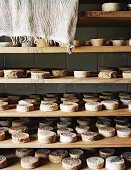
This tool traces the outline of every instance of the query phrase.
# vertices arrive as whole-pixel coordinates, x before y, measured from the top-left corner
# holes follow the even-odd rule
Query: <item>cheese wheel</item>
[[[96,126],[97,128],[106,127],[110,127],[111,126],[111,122],[110,121],[102,120],[104,121],[100,120],[99,120],[96,122]]]
[[[81,133],[87,132],[91,129],[89,128],[91,127],[87,126],[82,125],[84,126],[80,125],[75,128],[75,129],[78,134],[83,134]]]
[[[87,166],[91,169],[95,169],[93,170],[98,169],[102,169],[104,166],[104,159],[100,157],[91,157],[87,159]]]
[[[52,73],[54,77],[58,78],[67,76],[67,70],[52,70]]]
[[[17,120],[13,120],[12,123],[12,127],[19,127],[27,125],[26,124],[26,122],[25,121]]]
[[[7,166],[7,158],[5,156],[1,155],[0,156],[0,169],[6,168]]]
[[[72,98],[76,97],[76,94],[74,93],[64,93],[63,96],[65,98]]]
[[[114,155],[115,154],[115,150],[113,149],[107,148],[103,148],[99,150],[99,153],[100,157],[105,159],[106,158]]]
[[[69,122],[58,122],[57,125],[58,130],[60,128],[67,128],[71,126],[71,123]]]
[[[86,103],[90,103],[99,102],[101,100],[97,97],[89,97],[87,98],[88,97],[84,98],[83,97],[83,101]]]
[[[67,104],[62,103],[61,105],[60,103],[60,110],[64,112],[77,112],[79,107],[80,106],[76,103],[65,103]]]
[[[123,71],[122,73],[122,77],[125,78],[131,78],[131,71]]]
[[[34,150],[32,149],[23,148],[21,149],[16,149],[16,156],[19,158],[23,158],[28,156],[32,156],[34,152]]]
[[[77,141],[77,137],[75,133],[69,132],[62,132],[64,133],[60,133],[60,142],[65,143],[72,143]]]
[[[57,130],[57,134],[60,135],[62,133],[71,132],[75,131],[71,128],[61,128]]]
[[[115,136],[115,128],[111,127],[100,127],[102,128],[98,128],[98,130],[99,134],[103,136],[104,137],[111,137]]]
[[[58,109],[58,104],[56,103],[46,103],[48,104],[41,103],[40,106],[40,110],[46,112],[57,111]]]
[[[0,105],[0,111],[8,110],[9,108],[8,102],[2,102],[1,100]]]
[[[68,170],[78,170],[82,167],[81,166],[82,163],[80,159],[72,158],[66,158],[62,160],[62,165],[63,169]]]
[[[125,106],[129,106],[127,105],[131,102],[131,98],[120,98],[121,103]]]
[[[49,154],[52,152],[48,149],[40,149],[35,152],[35,157],[39,159],[48,159],[49,158]]]
[[[29,134],[25,133],[16,133],[12,135],[12,141],[15,143],[26,143],[30,141]]]
[[[96,93],[86,93],[82,96],[84,96],[84,98],[89,98],[98,97],[98,94]]]
[[[114,110],[118,109],[119,105],[119,102],[118,102],[114,100],[105,100],[101,102],[103,104],[104,108],[104,109],[109,110]]]
[[[52,151],[49,155],[49,158],[50,162],[54,163],[58,163],[58,164],[62,162],[62,160],[68,156],[68,152],[65,150],[54,150],[56,151]]]
[[[85,103],[85,107],[86,111],[98,111],[102,110],[102,104],[98,102],[87,102],[89,103]]]
[[[32,104],[17,104],[16,110],[19,112],[29,112],[34,110],[34,105]]]
[[[40,122],[39,123],[39,127],[41,128],[47,126],[51,126],[53,123],[53,121],[49,120],[44,120]]]
[[[120,122],[122,123],[118,122],[116,124],[116,129],[119,128],[128,128],[130,125],[130,123],[124,123]]]
[[[38,167],[38,160],[39,162],[38,158],[30,156],[26,157],[25,157],[21,159],[21,167],[27,169],[33,169]]]
[[[28,130],[27,126],[17,126],[19,127],[15,126],[17,127],[10,127],[9,129],[9,133],[12,135],[17,133],[21,133],[29,131]]]
[[[54,101],[54,103],[58,101],[58,97],[43,97],[43,100],[48,101]]]
[[[131,137],[131,129],[129,128],[119,128],[115,129],[117,130],[117,136],[119,137],[126,138]]]
[[[116,78],[117,76],[117,72],[116,71],[108,70],[103,70],[99,72],[98,77],[101,78],[109,79],[112,78]]]
[[[131,98],[131,94],[127,92],[120,92],[118,96],[119,96],[120,99],[122,99],[125,98],[123,99],[128,98],[126,99],[130,98]]]
[[[98,133],[96,132],[85,132],[81,134],[82,141],[89,142],[94,141],[98,139]]]
[[[58,102],[55,100],[41,100],[41,105],[44,104],[52,104]]]
[[[4,70],[4,77],[7,78],[12,78],[10,79],[15,78],[21,78],[24,74],[25,71],[23,70]]]
[[[39,127],[38,129],[38,133],[39,133],[44,130],[53,131],[53,127],[49,126],[42,126],[44,127]]]
[[[10,127],[11,125],[11,121],[9,120],[0,120],[0,126],[5,127]]]
[[[4,131],[0,131],[0,141],[6,140],[5,139],[5,132]]]
[[[77,123],[82,126],[87,126],[91,124],[91,119],[86,117],[82,117],[77,119]]]
[[[54,143],[56,140],[56,133],[51,131],[45,130],[44,130],[38,133],[38,141],[43,144],[47,144]]]
[[[50,72],[40,71],[35,71],[31,72],[31,78],[34,79],[48,79],[50,76]]]
[[[69,152],[70,157],[73,158],[81,159],[83,156],[84,152],[82,150],[78,149],[71,149]]]
[[[63,122],[72,122],[73,118],[69,117],[60,117],[60,121]]]
[[[56,93],[46,93],[46,95],[45,93],[46,97],[53,98],[58,97],[58,94]]]
[[[131,163],[131,152],[125,152],[121,154],[121,157],[126,161],[129,163]]]
[[[106,159],[106,165],[105,165],[108,170],[125,170],[125,162],[123,158],[116,156],[112,156],[107,158]]]
[[[0,77],[4,77],[4,71],[2,70],[0,70]]]
[[[37,100],[38,99],[27,99],[29,98],[21,100],[17,103],[21,105],[32,104],[34,105],[39,104]]]
[[[126,117],[115,117],[114,120],[116,123],[126,123],[130,120]]]
[[[74,77],[77,78],[83,78],[91,76],[90,75],[90,71],[74,71]]]

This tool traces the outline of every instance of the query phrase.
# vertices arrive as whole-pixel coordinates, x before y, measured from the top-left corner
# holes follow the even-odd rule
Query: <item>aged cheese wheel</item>
[[[128,98],[126,99],[131,98],[131,94],[126,92],[121,92],[119,93],[119,97],[120,99],[125,98],[123,99]]]
[[[10,79],[15,78],[21,78],[24,74],[25,71],[23,70],[4,70],[4,77],[7,78],[12,78]]]
[[[82,117],[77,119],[77,123],[82,126],[89,126],[91,123],[91,119],[86,117]]]
[[[89,98],[98,97],[98,94],[96,93],[86,93],[82,96],[84,96],[84,98]]]
[[[71,128],[61,128],[57,130],[57,134],[60,135],[62,133],[68,132],[72,132],[75,131]]]
[[[17,104],[16,110],[19,112],[29,112],[34,110],[34,105],[32,104]]]
[[[131,102],[131,98],[120,98],[120,102],[125,106],[129,106],[127,105]]]
[[[64,93],[63,96],[65,98],[72,98],[76,97],[76,94],[74,93]]]
[[[72,158],[66,158],[62,160],[62,165],[63,169],[68,170],[78,170],[82,167],[81,166],[82,163],[80,159]]]
[[[93,170],[98,169],[102,169],[104,166],[104,159],[100,157],[91,157],[87,159],[87,166],[91,169],[95,169]]]
[[[0,97],[0,102],[9,102],[9,101],[8,97]]]
[[[91,76],[90,75],[90,71],[74,71],[74,77],[79,78],[83,78]]]
[[[30,141],[29,134],[25,133],[16,133],[12,135],[12,141],[15,143],[26,143]]]
[[[27,126],[21,126],[17,127],[18,126],[14,127],[10,127],[9,129],[9,133],[12,135],[17,133],[21,133],[29,131],[28,130]]]
[[[39,133],[44,130],[53,131],[53,127],[49,126],[42,126],[44,127],[39,127],[38,129],[38,133]]]
[[[123,158],[116,156],[112,156],[107,158],[106,159],[106,165],[105,165],[108,170],[125,170],[125,162]]]
[[[67,76],[67,70],[52,70],[52,73],[54,77],[58,78]]]
[[[77,112],[79,107],[80,106],[76,103],[65,103],[67,104],[62,103],[61,105],[60,103],[60,110],[64,112]]]
[[[34,79],[48,79],[50,76],[50,72],[40,71],[33,71],[35,72],[31,72],[31,78]]]
[[[71,149],[69,152],[70,157],[73,158],[81,159],[83,156],[84,152],[82,150],[78,149]]]
[[[98,128],[98,130],[99,134],[103,136],[104,137],[111,137],[115,136],[115,128],[111,127],[100,127],[102,128]]]
[[[50,162],[54,163],[58,163],[58,164],[62,162],[62,160],[68,156],[68,152],[65,150],[54,150],[56,151],[52,151],[49,155],[49,158]]]
[[[118,109],[119,105],[119,102],[114,100],[105,100],[101,102],[103,104],[104,108],[104,109],[109,110],[114,110]]]
[[[2,102],[1,100],[0,105],[0,111],[8,110],[9,108],[8,102]]]
[[[125,78],[131,78],[131,71],[123,71],[122,73],[122,77]]]
[[[110,127],[111,126],[111,122],[110,121],[102,120],[104,121],[100,120],[99,120],[96,122],[96,126],[97,128],[106,127]]]
[[[23,148],[21,149],[16,149],[16,156],[19,158],[23,158],[29,156],[33,156],[34,152],[34,150],[32,149]]]
[[[48,159],[49,158],[49,154],[52,152],[48,149],[40,149],[35,152],[35,157],[39,159]]]
[[[104,158],[104,159],[108,157],[113,156],[115,154],[115,150],[113,149],[107,148],[103,148],[99,150],[100,157]]]
[[[65,143],[72,143],[76,141],[77,141],[77,135],[75,133],[69,132],[62,132],[64,133],[60,133],[60,142]]]
[[[115,117],[114,120],[116,123],[126,123],[130,120],[126,117]]]
[[[0,131],[0,141],[6,140],[5,139],[5,132],[4,131]]]
[[[57,125],[58,130],[60,128],[67,128],[71,126],[71,122],[58,122]]]
[[[121,154],[121,157],[126,161],[129,163],[131,163],[131,152],[125,152]]]
[[[130,125],[130,123],[117,122],[116,125],[116,129],[119,128],[128,128]]]
[[[87,98],[83,98],[83,101],[86,103],[90,103],[99,102],[100,101],[99,97],[85,97]]]
[[[4,77],[4,71],[2,70],[0,70],[0,77]]]
[[[45,130],[44,130],[38,133],[38,140],[40,143],[47,144],[54,143],[56,140],[56,133],[51,131]]]
[[[83,134],[81,133],[87,132],[91,129],[90,128],[89,126],[82,125],[78,125],[75,129],[78,134]]]
[[[19,127],[27,125],[26,124],[26,122],[25,121],[17,120],[13,120],[12,123],[12,127]]]
[[[131,137],[131,129],[129,128],[118,128],[116,129],[117,133],[117,136],[120,137],[124,138]]]
[[[97,140],[98,139],[98,135],[100,135],[96,132],[85,132],[81,134],[82,141],[88,142]]]
[[[29,156],[27,157],[25,157],[21,159],[21,167],[27,169],[33,169],[38,167],[38,163],[39,159],[35,157]]]
[[[98,111],[102,110],[102,104],[98,102],[87,102],[89,103],[85,103],[85,107],[86,111]]]
[[[103,70],[99,72],[98,77],[101,78],[109,79],[112,78],[116,78],[117,76],[117,72],[116,71],[108,70]]]
[[[0,156],[0,169],[6,168],[7,166],[7,158],[5,156],[1,155]]]
[[[46,112],[57,111],[58,109],[58,104],[56,103],[45,103],[47,104],[41,103],[40,106],[40,110]]]
[[[71,102],[72,103],[78,103],[79,101],[79,99],[75,98],[61,98],[61,102],[62,100],[64,104],[68,103],[67,104]]]

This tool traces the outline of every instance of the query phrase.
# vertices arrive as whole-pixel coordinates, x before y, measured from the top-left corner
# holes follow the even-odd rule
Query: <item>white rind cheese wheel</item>
[[[113,156],[106,158],[106,168],[109,170],[125,170],[125,162],[123,158],[116,156]]]
[[[21,78],[24,74],[24,70],[4,70],[4,77],[7,78],[12,78],[10,79],[15,78]]]
[[[60,103],[60,110],[64,112],[77,112],[79,107],[80,106],[76,103],[65,103],[67,104],[62,103],[61,105]]]
[[[129,103],[131,103],[131,98],[120,98],[121,103],[126,106],[128,106]]]
[[[6,140],[5,139],[5,132],[3,131],[4,132],[0,131],[0,141]]]
[[[126,161],[130,163],[131,163],[131,152],[125,152],[121,154],[121,157]]]
[[[50,72],[40,71],[34,71],[36,72],[31,72],[31,78],[34,79],[48,79],[50,76]]]
[[[85,132],[81,134],[82,141],[89,142],[97,140],[98,137],[98,133],[96,132]]]
[[[122,77],[125,78],[131,78],[131,71],[123,71],[122,73]]]
[[[21,167],[27,169],[33,169],[38,167],[38,160],[39,162],[38,158],[30,156],[29,157],[25,157],[21,159]]]
[[[21,105],[33,104],[34,105],[39,104],[37,99],[27,99],[29,98],[21,100],[17,103]]]
[[[38,134],[38,140],[40,143],[47,144],[54,143],[56,140],[56,133],[51,131],[45,130],[44,130],[39,133]]]
[[[12,141],[15,143],[26,143],[30,141],[29,134],[25,133],[15,133],[17,134],[13,134],[12,137]]]
[[[98,128],[98,130],[99,134],[103,136],[104,137],[111,137],[115,136],[115,128],[111,127],[100,127],[102,128]]]
[[[58,164],[62,162],[62,160],[68,156],[68,152],[65,150],[54,150],[56,151],[52,151],[49,155],[49,158],[50,162],[54,163],[58,163]]]
[[[47,104],[41,103],[40,106],[40,110],[46,112],[50,112],[59,110],[58,109],[58,104],[56,103],[45,103]]]
[[[86,111],[98,111],[102,110],[102,104],[98,102],[87,102],[89,103],[85,103],[85,107]]]
[[[1,155],[0,156],[0,169],[6,168],[7,166],[7,158],[5,156]]]
[[[73,158],[81,159],[84,153],[82,150],[78,149],[71,149],[69,152],[70,157]]]
[[[29,131],[28,130],[27,126],[23,126],[19,127],[10,127],[9,129],[9,133],[12,135],[17,133],[21,133]]]
[[[80,125],[75,128],[75,129],[78,134],[83,134],[81,133],[87,132],[91,129],[90,128],[89,126],[82,126]]]
[[[66,158],[62,160],[62,165],[63,169],[68,170],[78,170],[82,167],[81,166],[82,163],[80,159],[72,158]]]
[[[57,134],[60,135],[62,133],[68,132],[72,132],[75,131],[71,128],[61,128],[57,130]]]
[[[17,104],[16,110],[19,112],[29,112],[34,110],[34,105],[32,104]]]
[[[0,102],[0,111],[8,110],[9,108],[8,102]]]
[[[104,166],[104,159],[100,157],[91,157],[87,159],[87,166],[91,169],[95,169],[93,170],[98,169],[102,169]]]
[[[39,159],[48,159],[49,158],[49,154],[52,152],[48,149],[40,149],[35,152],[35,157]]]
[[[117,130],[117,136],[120,137],[124,138],[131,137],[131,129],[129,128],[119,128],[115,129]]]
[[[101,102],[103,104],[104,108],[104,109],[109,110],[114,110],[118,109],[119,105],[119,102],[114,100],[105,100]]]
[[[16,149],[16,156],[19,158],[23,158],[28,156],[32,156],[34,152],[33,149],[21,148],[23,149]]]
[[[90,71],[74,71],[74,77],[77,78],[83,78],[91,76],[90,75]]]
[[[75,133],[69,132],[63,132],[65,133],[60,133],[60,142],[65,143],[72,143],[77,141],[77,135]]]
[[[106,158],[114,155],[115,154],[115,150],[113,149],[107,148],[103,148],[99,150],[100,157],[105,159]]]
[[[116,78],[117,76],[117,72],[116,71],[108,70],[102,70],[104,71],[100,71],[98,75],[99,78],[103,78],[107,79]]]

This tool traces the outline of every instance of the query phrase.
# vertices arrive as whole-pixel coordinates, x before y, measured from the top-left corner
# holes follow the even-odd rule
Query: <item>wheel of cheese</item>
[[[72,158],[66,158],[62,160],[62,165],[63,169],[68,170],[78,170],[82,167],[81,166],[82,163],[80,159]]]
[[[49,154],[52,152],[48,149],[40,149],[35,152],[35,157],[39,159],[48,159],[49,158]]]
[[[35,157],[29,156],[27,157],[25,157],[21,159],[21,167],[27,169],[33,169],[38,167],[38,163],[39,159]]]
[[[100,120],[99,120],[96,122],[96,126],[97,128],[106,127],[110,127],[111,126],[111,122],[109,121],[102,120],[104,121]]]
[[[17,104],[16,110],[19,112],[27,112],[34,111],[34,105],[32,104]]]
[[[131,94],[126,92],[120,92],[118,96],[119,96],[120,99],[122,99],[125,98],[123,99],[128,98],[126,99],[130,98],[131,98]]]
[[[9,129],[9,133],[12,135],[18,133],[23,133],[28,131],[28,130],[27,126],[23,126],[19,127],[15,126],[17,127],[10,127]]]
[[[115,117],[114,120],[116,123],[125,123],[129,122],[129,119],[126,117],[122,117],[124,116],[120,117]]]
[[[123,98],[121,100],[120,98],[120,102],[125,106],[128,106],[129,103],[131,103],[131,98],[124,98],[126,99]]]
[[[108,170],[125,170],[125,162],[123,158],[116,156],[112,156],[107,158],[106,159],[106,165],[105,165]]]
[[[99,102],[101,100],[97,97],[85,97],[87,98],[83,98],[83,100],[86,104],[87,103]]]
[[[131,102],[129,102],[128,105],[128,109],[131,110]]]
[[[58,104],[56,103],[46,103],[48,104],[41,103],[40,106],[40,110],[46,112],[50,112],[59,110],[58,109]]]
[[[47,144],[54,143],[56,140],[56,133],[51,131],[45,130],[44,130],[39,133],[38,134],[38,141],[43,144]]]
[[[58,78],[67,76],[67,70],[52,70],[52,73],[54,77]]]
[[[8,102],[2,102],[1,100],[0,105],[0,111],[8,110],[9,108]]]
[[[131,152],[125,152],[121,154],[121,157],[126,161],[128,162],[126,163],[131,163]]]
[[[83,78],[91,76],[90,75],[90,71],[74,71],[74,77],[77,78]]]
[[[60,133],[60,142],[65,143],[72,143],[77,141],[77,135],[75,133],[69,132],[62,132],[64,133]]]
[[[19,127],[27,125],[26,124],[26,122],[25,121],[17,120],[13,120],[12,123],[12,127]]]
[[[4,71],[2,70],[0,70],[0,77],[4,77]]]
[[[44,127],[39,127],[38,129],[38,133],[39,133],[44,130],[53,131],[53,127],[49,126],[42,126]]]
[[[19,158],[23,158],[29,156],[33,156],[34,152],[34,150],[32,149],[23,148],[21,149],[16,149],[16,156]]]
[[[30,141],[29,134],[25,133],[15,133],[17,134],[13,134],[12,137],[12,141],[15,143],[26,143]]]
[[[59,122],[58,121],[57,126],[58,129],[63,128],[68,128],[72,125],[71,124],[70,122]]]
[[[0,141],[6,140],[5,139],[5,132],[4,131],[0,131]]]
[[[116,129],[119,128],[126,128],[130,127],[130,123],[124,123],[120,122],[122,123],[118,122],[116,124]]]
[[[72,122],[73,120],[73,118],[69,117],[60,117],[60,121],[63,122]]]
[[[98,139],[98,133],[96,132],[85,132],[81,134],[82,141],[89,142],[94,141]]]
[[[49,155],[49,158],[50,162],[59,164],[60,162],[61,164],[62,160],[68,156],[68,152],[65,150],[54,150],[56,151],[52,151]]]
[[[98,77],[101,78],[109,79],[112,78],[116,78],[117,76],[117,72],[116,71],[108,70],[103,70],[99,72]]]
[[[48,102],[57,103],[58,102],[58,98],[56,96],[55,98],[51,97],[50,98],[48,97],[44,97],[43,100]],[[42,101],[41,103],[43,103]]]
[[[41,100],[41,105],[44,104],[52,104],[58,102],[55,100]]]
[[[91,119],[86,117],[82,117],[77,119],[77,123],[82,126],[89,126],[91,123]]]
[[[86,111],[98,111],[102,110],[102,104],[98,102],[87,102],[89,103],[85,103],[85,107]]]
[[[116,129],[117,133],[118,138],[119,137],[126,138],[131,137],[131,129],[129,128],[118,128]]]
[[[109,110],[114,110],[118,109],[119,105],[119,102],[118,102],[114,100],[105,100],[101,102],[103,104],[104,108],[104,109]]]
[[[39,104],[37,100],[38,99],[27,99],[29,98],[21,100],[17,103],[21,105],[31,104],[35,105]]]
[[[0,169],[6,168],[7,166],[7,158],[5,156],[1,155],[0,156]]]
[[[0,120],[0,126],[5,127],[10,127],[11,125],[11,121],[9,120]]]
[[[48,79],[50,76],[50,72],[40,71],[33,71],[35,72],[31,72],[31,78],[34,79]]]
[[[125,78],[131,78],[131,71],[123,71],[122,73],[122,77]]]
[[[47,126],[51,126],[53,123],[54,122],[50,120],[46,121],[48,120],[44,120],[40,122],[39,123],[39,128],[41,128]]]
[[[102,169],[104,166],[104,159],[100,157],[91,157],[87,159],[87,166],[91,169],[95,169],[93,170],[98,169]]]
[[[76,97],[76,94],[74,93],[64,93],[63,96],[65,98],[72,98]]]
[[[75,131],[71,128],[61,128],[57,130],[57,134],[60,135],[62,133],[71,132]]]
[[[106,148],[101,148],[103,149],[99,149],[99,153],[100,157],[105,159],[106,158],[114,155],[115,154],[115,150],[114,149]]]
[[[82,125],[78,125],[75,129],[78,134],[83,134],[81,133],[87,132],[91,129],[90,128],[89,126]]]
[[[111,127],[100,127],[102,128],[98,128],[98,130],[99,134],[103,136],[104,137],[111,137],[115,136],[115,128]]]
[[[83,156],[84,152],[82,150],[78,149],[71,149],[69,152],[70,157],[73,158],[81,159]]]
[[[48,97],[51,98],[57,98],[58,96],[58,94],[56,93],[47,93],[45,94],[48,99]]]
[[[25,71],[23,70],[4,70],[4,77],[7,78],[12,78],[10,79],[15,78],[21,78],[24,74]]]
[[[65,104],[64,103],[60,104],[60,110],[64,112],[77,112],[79,107],[80,106],[76,103],[69,103]]]

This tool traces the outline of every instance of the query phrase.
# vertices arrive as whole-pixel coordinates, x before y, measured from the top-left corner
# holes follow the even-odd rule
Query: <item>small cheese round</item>
[[[86,103],[94,103],[95,101],[95,103],[100,101],[101,100],[97,97],[85,97],[87,98],[83,98],[83,101]]]
[[[131,152],[125,152],[121,154],[121,157],[126,161],[129,163],[131,163]]]
[[[62,162],[62,160],[68,156],[68,152],[65,150],[54,150],[56,151],[52,151],[49,155],[49,158],[50,162],[54,163],[58,163],[58,164]]]
[[[82,125],[80,125],[75,128],[75,129],[78,134],[83,134],[81,133],[87,132],[91,129],[90,128],[89,126]]]
[[[108,170],[125,170],[125,162],[123,158],[116,156],[112,156],[107,158],[106,159],[106,165],[105,165]]]
[[[98,130],[99,134],[103,136],[104,137],[111,137],[115,136],[115,128],[111,127],[100,127],[102,128],[98,128]]]
[[[125,78],[131,78],[131,71],[123,71],[122,73],[122,77]]]
[[[25,71],[23,70],[4,70],[4,77],[7,78],[11,78],[9,79],[16,78],[21,78],[24,74]]]
[[[76,103],[65,103],[67,104],[62,103],[61,105],[60,103],[60,110],[64,112],[77,112],[79,107],[80,106]]]
[[[116,124],[116,129],[119,128],[126,128],[130,127],[130,123],[124,123],[120,122],[122,123],[118,122]]]
[[[48,149],[40,149],[35,152],[35,157],[39,159],[48,159],[49,158],[49,154],[52,152]]]
[[[43,144],[47,144],[54,143],[56,140],[56,133],[51,131],[45,130],[44,130],[38,133],[38,141]]]
[[[98,111],[102,110],[102,104],[98,102],[87,102],[89,103],[85,103],[85,107],[86,111]]]
[[[103,104],[104,108],[104,109],[109,110],[114,110],[118,109],[119,105],[119,102],[118,102],[114,100],[105,100],[101,102]]]
[[[128,106],[129,103],[131,103],[131,98],[120,98],[120,102],[125,106]]]
[[[62,133],[68,132],[72,132],[75,131],[71,128],[61,128],[57,130],[57,134],[60,135]]]
[[[68,128],[72,125],[71,124],[70,122],[58,122],[57,125],[58,130],[60,128]]]
[[[34,105],[32,104],[17,104],[16,111],[21,112],[29,112],[34,110]]]
[[[21,105],[32,104],[34,105],[39,104],[37,99],[30,99],[26,98],[26,99],[21,100],[17,103]]]
[[[43,121],[39,122],[39,127],[41,128],[46,126],[50,126],[54,123],[53,122],[52,120],[41,120]]]
[[[129,102],[128,105],[128,109],[131,110],[131,102]]]
[[[103,148],[99,150],[100,157],[104,158],[104,159],[108,157],[113,156],[115,154],[115,150],[113,149],[107,148]]]
[[[12,141],[15,143],[26,143],[30,141],[30,139],[29,134],[25,133],[16,133],[12,135]]]
[[[62,101],[62,99],[64,104],[68,103],[66,104],[71,103],[79,103],[79,99],[75,98],[70,99],[72,98],[68,98],[64,99],[66,98],[61,98],[61,102]]]
[[[95,169],[93,170],[98,169],[102,169],[104,166],[104,159],[100,157],[91,157],[87,159],[87,166],[91,169]]]
[[[35,71],[31,72],[31,78],[34,79],[48,79],[50,76],[50,72],[42,71]]]
[[[1,155],[0,156],[0,169],[6,168],[7,166],[7,158],[5,156]]]
[[[47,104],[41,103],[40,106],[40,110],[46,112],[50,112],[59,110],[58,109],[58,104],[56,103],[45,103]]]
[[[82,141],[89,142],[97,140],[99,135],[97,132],[85,132],[81,134]]]
[[[2,102],[1,100],[0,105],[0,111],[8,110],[9,108],[8,102]]]
[[[0,131],[0,141],[6,140],[5,139],[5,132],[4,131]]]
[[[77,141],[77,135],[75,133],[69,132],[62,132],[64,133],[60,133],[60,142],[65,143],[72,143]]]
[[[74,71],[74,77],[77,78],[83,78],[91,76],[90,75],[90,71]]]
[[[27,157],[25,157],[21,159],[21,167],[27,169],[33,169],[38,167],[38,163],[39,159],[35,157],[29,156]]]
[[[129,128],[118,128],[116,129],[117,133],[118,138],[119,137],[126,138],[131,137],[131,129]]]
[[[12,135],[17,133],[21,133],[29,131],[28,130],[27,126],[21,126],[17,127],[18,126],[14,127],[10,127],[9,129],[9,133]]]
[[[69,71],[65,70],[52,70],[52,73],[54,77],[58,78],[67,76],[67,72]]]
[[[78,149],[71,149],[69,152],[70,157],[73,158],[81,159],[83,156],[84,152],[82,150]]]
[[[109,79],[112,78],[116,78],[117,76],[117,72],[116,71],[108,70],[103,70],[99,72],[98,77],[101,78]]]
[[[63,169],[68,170],[78,170],[82,167],[81,166],[82,163],[80,159],[72,158],[66,158],[62,160],[62,165]]]
[[[34,152],[34,150],[32,149],[22,148],[20,149],[16,149],[16,156],[19,158],[23,158],[28,156],[32,156]]]

